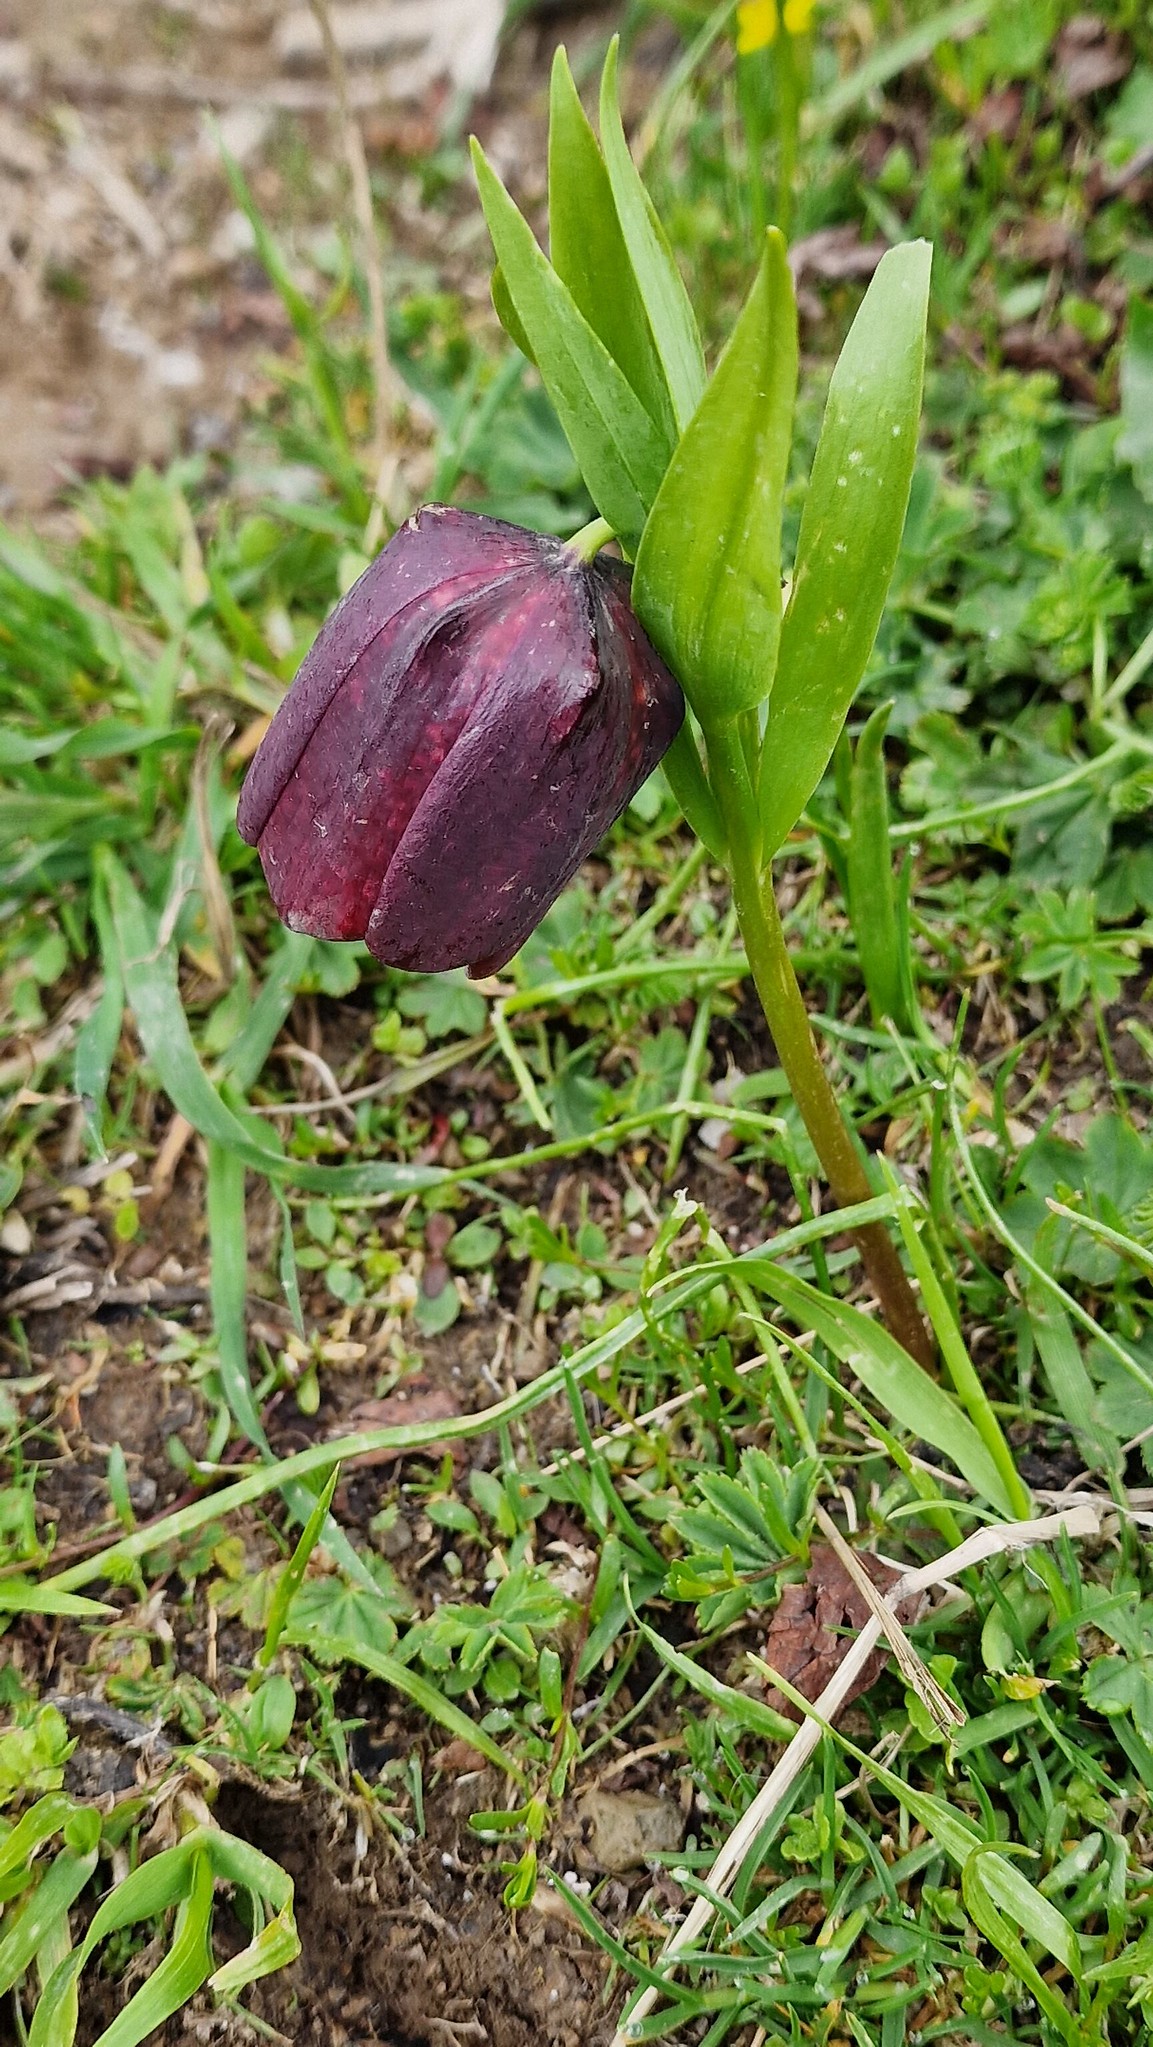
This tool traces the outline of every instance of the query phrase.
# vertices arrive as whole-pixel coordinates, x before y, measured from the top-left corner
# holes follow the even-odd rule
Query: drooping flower
[[[237,827],[258,849],[275,906],[290,928],[327,939],[363,939],[384,963],[423,973],[467,965],[475,976],[495,971],[511,958],[659,761],[680,727],[685,710],[680,688],[648,642],[630,607],[628,568],[604,555],[588,561],[565,544],[480,515],[429,505],[407,522],[351,589],[322,629],[259,749],[241,794]]]

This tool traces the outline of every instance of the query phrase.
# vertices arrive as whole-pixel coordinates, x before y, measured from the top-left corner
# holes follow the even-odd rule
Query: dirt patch
[[[587,2046],[610,2038],[600,1963],[566,1917],[533,1910],[512,1923],[500,1897],[501,1877],[484,1863],[453,1811],[453,1791],[436,1802],[437,1837],[403,1846],[375,1844],[359,1855],[354,1823],[308,1794],[290,1805],[235,1785],[224,1789],[217,1810],[223,1825],[273,1856],[295,1879],[303,1952],[299,1963],[253,1993],[252,2010],[298,2042],[328,2043],[349,2035],[387,2047],[444,2047],[452,2039],[491,2043],[491,2047]]]
[[[261,363],[292,343],[288,317],[254,252],[253,235],[224,175],[222,146],[242,171],[263,216],[283,242],[294,274],[318,304],[329,297],[334,226],[350,214],[332,93],[320,58],[294,56],[281,32],[290,9],[258,0],[1,0],[0,28],[0,516],[46,514],[77,481],[103,474],[126,479],[140,464],[232,451],[246,407],[267,387]],[[376,176],[392,299],[434,280],[462,291],[488,319],[488,260],[480,214],[461,186],[462,223],[445,241],[444,206],[427,211],[416,172],[460,114],[445,79],[407,63],[354,66],[354,100]],[[474,103],[472,120],[513,182],[543,159],[548,59],[562,33],[576,46],[604,25],[603,9],[544,10],[509,33],[490,92]]]
[[[405,1843],[365,1831],[364,1817],[311,1788],[271,1791],[241,1783],[223,1785],[215,1815],[228,1830],[274,1859],[293,1878],[302,1951],[294,1965],[252,1988],[244,2000],[258,2022],[302,2047],[446,2047],[460,2041],[480,2047],[602,2047],[612,2034],[603,1959],[586,1945],[567,1912],[544,1893],[541,1904],[511,1921],[500,1895],[503,1878],[464,1828],[463,1809],[477,1802],[470,1788],[447,1786],[430,1815],[430,1837]],[[169,2047],[189,2038],[247,2044],[253,2035],[239,2015],[217,2011],[202,1997],[154,2037]],[[82,1998],[80,2047],[87,2047],[124,2005],[125,1987],[93,1975]],[[217,1957],[240,1950],[249,1935],[225,1909],[217,1915]]]

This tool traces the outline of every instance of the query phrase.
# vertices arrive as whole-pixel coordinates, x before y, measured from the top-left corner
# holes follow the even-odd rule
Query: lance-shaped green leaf
[[[881,1403],[908,1431],[947,1455],[970,1484],[1010,1519],[1017,1506],[989,1449],[954,1397],[915,1362],[890,1333],[848,1302],[822,1294],[818,1289],[769,1260],[747,1258],[741,1260],[741,1272],[756,1287],[777,1301],[802,1327],[817,1334],[843,1363],[849,1366],[873,1398]]]
[[[493,270],[490,289],[494,309],[505,332],[528,361],[536,364],[528,338],[518,317],[500,266],[496,264]]]
[[[1120,399],[1121,431],[1117,443],[1118,456],[1132,465],[1135,482],[1145,498],[1153,502],[1153,302],[1135,297],[1130,304],[1125,337],[1120,359]]]
[[[664,435],[670,455],[677,436],[669,390],[614,201],[613,191],[602,153],[581,102],[563,47],[558,48],[554,59],[550,95],[549,158],[549,210],[550,256],[555,270]]]
[[[692,304],[657,214],[629,150],[620,116],[618,84],[618,37],[610,45],[603,72],[600,101],[601,140],[618,219],[665,374],[678,430],[683,432],[694,413],[706,382],[702,345]]]
[[[539,247],[529,227],[474,140],[473,156],[481,199],[505,288],[596,507],[631,552],[635,550],[649,506],[655,497],[668,459],[665,437]]]
[[[900,545],[915,459],[923,377],[931,244],[920,242],[899,245],[883,257],[835,367],[801,523],[792,588],[781,631],[779,657],[763,751],[761,805],[766,856],[776,851],[797,820],[824,773],[872,650]]]
[[[773,228],[767,234],[761,268],[726,349],[671,462],[642,537],[633,584],[633,604],[646,630],[679,680],[705,730],[761,703],[771,688],[781,625],[780,525],[797,377],[797,312],[782,236]]]
[[[850,913],[862,972],[874,1021],[891,1018],[902,1031],[913,1025],[907,919],[902,929],[889,829],[889,809],[883,741],[893,703],[879,706],[868,720],[855,748],[850,774],[851,791],[847,872]]]

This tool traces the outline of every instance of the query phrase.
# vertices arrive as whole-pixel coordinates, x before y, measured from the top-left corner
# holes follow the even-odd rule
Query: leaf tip
[[[618,85],[620,36],[617,32],[610,40],[605,56],[601,80],[600,102],[603,121],[606,110],[616,113],[619,119],[619,104]]]

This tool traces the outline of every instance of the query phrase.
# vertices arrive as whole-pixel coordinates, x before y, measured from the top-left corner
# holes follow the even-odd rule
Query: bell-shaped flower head
[[[685,715],[681,690],[646,638],[630,607],[628,568],[604,555],[588,562],[562,543],[486,517],[429,505],[408,520],[350,590],[322,629],[258,751],[241,795],[237,827],[258,850],[275,906],[289,928],[327,939],[363,939],[382,962],[421,973],[467,965],[475,976],[494,972],[511,958],[665,753]]]

